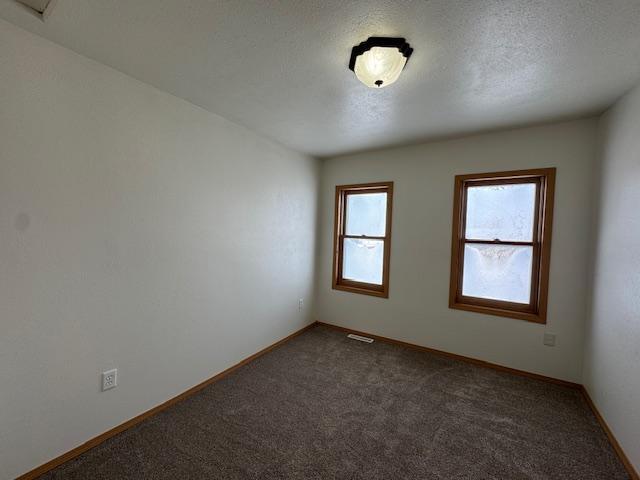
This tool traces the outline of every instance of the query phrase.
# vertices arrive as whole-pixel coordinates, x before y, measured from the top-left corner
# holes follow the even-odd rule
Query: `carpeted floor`
[[[40,478],[45,479],[229,479],[476,479],[554,479],[605,480],[628,479],[627,474],[578,391],[467,364],[451,359],[377,342],[369,345],[345,338],[345,334],[317,326],[186,400],[170,408]]]

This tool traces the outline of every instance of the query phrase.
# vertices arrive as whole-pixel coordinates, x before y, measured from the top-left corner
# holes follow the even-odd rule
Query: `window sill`
[[[339,284],[335,284],[331,287],[335,290],[343,291],[360,294],[374,296],[381,298],[388,298],[388,291],[376,290],[369,289],[360,287],[351,286]]]
[[[540,324],[546,324],[546,317],[538,313],[520,312],[501,308],[484,306],[457,302],[450,302],[449,308],[454,309],[478,313],[491,315],[523,320]]]

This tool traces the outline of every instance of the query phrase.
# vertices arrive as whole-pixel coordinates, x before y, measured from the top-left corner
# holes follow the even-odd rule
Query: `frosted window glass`
[[[466,238],[482,240],[523,241],[532,241],[533,236],[534,216],[536,192],[536,184],[529,183],[527,184],[506,184],[502,185],[469,187],[467,193]]]
[[[380,240],[369,240],[346,238],[344,244],[343,278],[360,282],[382,285],[383,260],[384,242]]]
[[[462,295],[467,296],[506,301],[525,304],[530,304],[530,297],[532,270],[532,247],[526,246],[493,245],[479,244],[466,244],[464,254],[464,265]]]
[[[351,235],[384,236],[386,228],[386,211],[387,193],[368,193],[366,194],[355,194],[347,195],[346,200],[346,217],[345,234]]]

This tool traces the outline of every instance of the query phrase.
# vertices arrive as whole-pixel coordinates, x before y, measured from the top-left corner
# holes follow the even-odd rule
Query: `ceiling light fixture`
[[[353,47],[350,60],[349,67],[360,81],[371,88],[382,88],[393,84],[399,77],[413,51],[411,47],[404,38],[370,37],[365,41]]]

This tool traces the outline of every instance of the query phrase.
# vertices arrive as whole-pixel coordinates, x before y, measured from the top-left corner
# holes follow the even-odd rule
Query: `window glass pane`
[[[482,240],[525,241],[532,241],[533,237],[534,216],[536,192],[536,184],[528,183],[526,184],[512,184],[477,186],[467,188],[467,195],[466,238]]]
[[[467,296],[506,301],[517,303],[530,304],[533,248],[528,246],[493,245],[479,244],[466,244],[464,254],[464,265],[462,295]]]
[[[369,240],[345,238],[344,241],[343,278],[360,282],[382,285],[384,242],[380,240]]]
[[[346,196],[346,217],[345,234],[350,235],[384,236],[386,227],[386,211],[387,193],[368,193],[366,194],[350,194]]]

